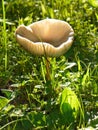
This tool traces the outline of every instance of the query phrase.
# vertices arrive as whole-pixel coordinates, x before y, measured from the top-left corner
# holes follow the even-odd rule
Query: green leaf
[[[13,91],[11,90],[5,89],[1,89],[1,91],[5,94],[8,99],[11,99],[12,97],[12,95]]]
[[[90,0],[88,1],[93,7],[98,8],[98,0]]]
[[[14,110],[15,106],[10,104],[8,104],[3,110],[4,113],[8,114],[8,112],[10,112],[13,108]]]
[[[74,120],[77,116],[79,112],[80,104],[80,103],[76,95],[71,89],[67,88],[65,88],[62,93],[60,97],[60,110],[62,114],[65,118],[67,120],[73,121],[73,118]]]
[[[28,119],[33,125],[35,127],[43,128],[46,124],[45,125],[46,120],[45,115],[41,112],[31,111],[33,112],[28,113],[27,117]]]
[[[9,100],[7,98],[0,96],[0,110],[8,104]]]

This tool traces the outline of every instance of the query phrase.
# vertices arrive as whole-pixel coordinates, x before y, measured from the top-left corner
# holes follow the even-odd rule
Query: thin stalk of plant
[[[41,61],[41,71],[43,78],[45,84],[46,82],[45,71],[44,60],[42,57],[43,61],[42,63]]]
[[[3,14],[3,32],[2,30],[3,34],[3,38],[4,46],[5,60],[5,71],[7,68],[7,40],[6,27],[6,13],[4,4],[4,0],[2,0],[2,4]]]
[[[51,79],[50,72],[51,74],[50,69],[50,61],[48,60],[50,60],[47,56],[45,60],[46,60],[46,77],[47,81],[50,81]]]
[[[10,128],[11,125],[15,124],[14,128],[16,126],[16,123],[18,123],[19,121],[21,122],[27,120],[26,118],[23,118],[23,119],[21,118],[20,119],[17,118],[16,120],[13,120],[13,121],[9,122],[0,128],[0,130],[5,130],[5,129],[8,130]],[[15,128],[13,129],[14,130]],[[9,127],[9,128],[8,127]],[[12,127],[11,127],[12,128]],[[8,128],[8,129],[7,129]]]
[[[42,73],[45,83],[48,81],[51,81],[51,73],[50,62],[50,58],[45,55],[42,59],[43,59],[43,62],[41,64]],[[44,68],[43,66],[44,63]]]

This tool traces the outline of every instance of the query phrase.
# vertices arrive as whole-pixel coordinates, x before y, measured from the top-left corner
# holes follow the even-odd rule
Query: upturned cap
[[[40,21],[36,22],[35,22],[29,25],[30,26],[21,25],[17,28],[15,33],[16,37],[16,39],[19,43],[21,45],[28,51],[35,55],[41,56],[45,56],[43,55],[50,57],[57,57],[64,54],[64,53],[68,51],[68,50],[71,46],[73,41],[74,36],[74,32],[71,26],[66,22],[61,20],[53,19],[47,19],[43,20]]]

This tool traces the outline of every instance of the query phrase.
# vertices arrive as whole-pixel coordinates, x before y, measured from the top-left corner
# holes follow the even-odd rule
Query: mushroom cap
[[[15,33],[16,37],[16,39],[19,43],[21,45],[27,50],[33,54],[36,55],[43,56],[45,55],[49,57],[57,57],[64,54],[71,46],[73,41],[74,36],[74,32],[71,26],[66,22],[61,20],[53,19],[46,19],[30,24],[29,26],[21,25],[17,28]]]

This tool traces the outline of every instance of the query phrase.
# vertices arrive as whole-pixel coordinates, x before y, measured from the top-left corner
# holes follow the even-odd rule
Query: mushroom
[[[15,33],[16,37],[16,39],[19,43],[19,44],[23,46],[23,48],[24,48],[30,52],[35,55],[42,56],[53,57],[57,57],[64,54],[71,46],[73,41],[74,33],[74,32],[71,26],[66,22],[61,20],[53,19],[46,19],[44,20],[43,20],[33,23],[30,25],[29,26],[21,25],[17,28]]]
[[[30,25],[29,26],[21,25],[17,28],[15,33],[16,37],[16,39],[24,48],[30,52],[35,55],[41,56],[45,56],[46,58],[46,79],[49,80],[51,79],[49,68],[50,68],[49,60],[50,59],[46,57],[57,57],[64,54],[71,46],[73,41],[74,33],[74,32],[71,26],[66,22],[61,20],[53,19],[47,19],[43,20],[33,23]]]

